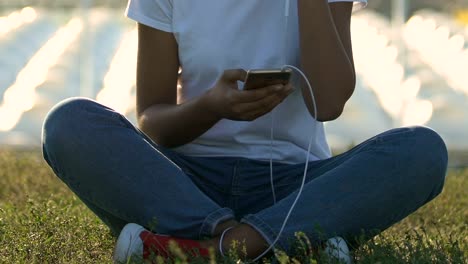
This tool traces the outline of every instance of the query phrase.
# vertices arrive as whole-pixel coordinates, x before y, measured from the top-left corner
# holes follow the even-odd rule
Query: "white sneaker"
[[[343,238],[339,237],[335,237],[328,239],[327,242],[326,241],[325,246],[324,252],[329,256],[333,258],[335,258],[346,264],[352,264],[352,258],[351,260],[349,249],[346,242]]]
[[[143,243],[140,237],[141,232],[146,231],[143,227],[137,224],[129,223],[122,230],[117,240],[113,256],[114,263],[127,263],[132,258],[141,259],[143,254]]]

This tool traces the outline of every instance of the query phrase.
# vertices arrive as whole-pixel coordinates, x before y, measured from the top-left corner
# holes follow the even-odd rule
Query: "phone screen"
[[[291,70],[271,69],[261,69],[259,70],[250,70],[248,71],[244,86],[244,90],[254,89],[273,85],[278,84],[288,84],[291,77]]]

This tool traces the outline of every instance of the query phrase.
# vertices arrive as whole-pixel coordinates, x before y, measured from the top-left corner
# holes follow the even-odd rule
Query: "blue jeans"
[[[302,179],[304,164],[294,164],[274,163],[274,178],[277,203],[273,203],[270,181],[269,162],[245,159],[240,157],[188,157],[157,145],[120,114],[91,100],[80,98],[73,98],[60,103],[48,114],[43,129],[43,153],[45,159],[60,179],[116,234],[129,222],[137,223],[159,233],[170,234],[174,236],[196,239],[211,237],[217,224],[228,219],[236,219],[253,227],[270,243],[274,240],[292,203],[296,197]],[[314,244],[337,235],[350,239],[364,234],[372,236],[398,222],[438,195],[443,188],[447,166],[447,149],[440,136],[432,130],[424,127],[410,127],[390,130],[371,139],[338,156],[309,163],[306,183],[302,194],[276,246],[288,251],[297,231],[303,231]]]

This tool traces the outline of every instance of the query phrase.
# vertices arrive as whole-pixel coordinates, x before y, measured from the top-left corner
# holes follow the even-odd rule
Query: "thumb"
[[[224,81],[233,83],[234,82],[240,81],[244,81],[246,77],[247,73],[244,69],[228,69],[230,70],[225,70],[223,73],[222,78]]]

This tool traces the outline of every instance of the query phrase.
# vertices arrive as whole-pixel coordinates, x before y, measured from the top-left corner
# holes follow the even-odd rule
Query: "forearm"
[[[146,109],[140,116],[138,120],[140,129],[144,132],[158,144],[165,147],[171,148],[180,146],[189,143],[204,133],[221,119],[217,117],[207,109],[203,97],[198,97],[182,104],[176,105],[161,104],[152,106]]]
[[[332,16],[327,0],[299,0],[298,4],[301,56],[301,65],[306,75],[310,81],[314,92],[319,120],[324,121],[334,119],[341,113],[345,103],[349,98],[354,90],[355,82],[355,73],[352,58],[351,47],[344,47],[348,43],[343,43]],[[304,97],[311,113],[313,108],[309,92],[304,90]]]

